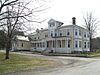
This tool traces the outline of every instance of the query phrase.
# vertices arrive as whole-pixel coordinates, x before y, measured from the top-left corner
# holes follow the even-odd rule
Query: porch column
[[[47,41],[45,41],[45,48],[47,48]]]
[[[62,41],[62,48],[66,48],[66,40],[64,38]]]
[[[65,48],[67,48],[67,40],[65,38]]]

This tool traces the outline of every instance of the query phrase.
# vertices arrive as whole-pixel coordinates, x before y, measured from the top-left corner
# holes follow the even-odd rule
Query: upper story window
[[[84,36],[86,39],[86,32],[84,32]]]
[[[57,36],[57,33],[55,33],[55,36]]]
[[[53,35],[53,33],[51,33],[51,38]]]
[[[81,30],[79,28],[79,36],[83,35],[82,34]]]
[[[21,47],[23,47],[23,43],[22,42]]]
[[[51,24],[50,22],[50,27],[56,26],[55,25],[55,23],[53,21]]]
[[[60,36],[62,36],[62,33],[60,33]]]
[[[67,35],[70,35],[70,31],[71,30],[67,29]]]
[[[39,40],[39,37],[38,38]]]
[[[81,48],[82,44],[81,40],[80,42],[79,40],[79,48]]]
[[[78,33],[78,30],[76,28],[75,30],[75,34],[77,37]]]
[[[46,35],[45,33],[45,37],[48,37],[47,33]]]
[[[36,36],[34,39],[36,40]]]
[[[51,24],[48,25],[51,27]]]

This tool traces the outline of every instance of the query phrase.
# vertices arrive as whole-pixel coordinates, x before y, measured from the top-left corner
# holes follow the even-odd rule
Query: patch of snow
[[[17,39],[20,40],[29,41],[28,37],[24,36],[17,36]]]

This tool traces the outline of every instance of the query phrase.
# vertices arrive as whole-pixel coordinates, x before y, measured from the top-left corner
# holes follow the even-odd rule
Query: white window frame
[[[75,36],[79,36],[78,35],[78,29],[75,29]],[[76,34],[77,32],[77,35]]]
[[[82,36],[82,31],[83,30],[79,29],[79,36]]]
[[[79,41],[79,48],[82,48],[82,41]]]
[[[84,33],[84,38],[88,37],[87,36],[87,33],[85,31]]]
[[[87,42],[85,40],[84,45],[85,50],[87,47]]]
[[[78,48],[78,40],[75,40],[75,48],[77,48]],[[76,47],[76,46],[77,46],[77,47]]]
[[[70,34],[70,29],[67,29],[67,36],[71,35]]]
[[[71,48],[71,40],[67,40],[67,48]]]

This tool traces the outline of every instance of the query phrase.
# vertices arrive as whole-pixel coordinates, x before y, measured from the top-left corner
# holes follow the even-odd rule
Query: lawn
[[[88,55],[95,57],[100,57],[100,52],[90,52]]]
[[[5,55],[5,53],[1,53],[0,51],[0,74],[3,73],[12,72],[20,70],[33,69],[46,67],[53,66],[61,65],[61,63],[51,60],[45,60],[37,58],[31,58],[18,55],[11,54],[10,57],[10,59],[6,60],[4,59]]]
[[[66,56],[79,57],[100,57],[100,52],[92,52],[88,53],[84,53],[86,54],[82,53],[83,54],[79,53],[76,54],[75,52],[74,54],[70,53],[71,54],[63,53],[50,53],[50,55],[59,56]]]

